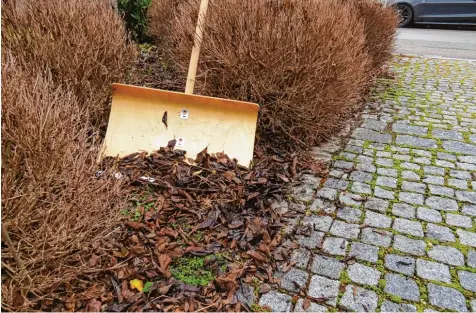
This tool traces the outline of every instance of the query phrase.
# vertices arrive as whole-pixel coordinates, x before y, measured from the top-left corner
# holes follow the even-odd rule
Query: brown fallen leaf
[[[306,310],[310,307],[311,303],[309,299],[305,298],[307,299],[304,299],[303,304],[303,309]]]
[[[261,284],[260,286],[259,293],[261,294],[269,292],[271,290],[271,286],[270,285],[265,283],[266,284]]]
[[[171,274],[168,270],[168,268],[171,262],[171,258],[166,254],[160,254],[158,259],[159,261],[159,269],[158,269],[161,273],[163,275],[167,278],[168,278],[172,275]]]
[[[91,299],[87,305],[86,310],[89,312],[100,312],[101,310],[102,303],[99,301],[95,299]]]
[[[146,226],[146,225],[142,223],[130,221],[128,221],[124,224],[127,226],[135,230],[139,230],[139,229],[147,227]]]
[[[267,260],[267,259],[262,253],[255,251],[249,251],[245,253],[250,256],[254,259],[261,262],[266,262]]]

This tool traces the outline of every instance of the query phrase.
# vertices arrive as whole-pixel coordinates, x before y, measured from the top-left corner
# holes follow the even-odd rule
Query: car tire
[[[396,6],[395,7],[400,18],[399,27],[404,27],[408,26],[412,23],[413,19],[413,11],[411,7],[409,5],[405,4],[396,4]]]

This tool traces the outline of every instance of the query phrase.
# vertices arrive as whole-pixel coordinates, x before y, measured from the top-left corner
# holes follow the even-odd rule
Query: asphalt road
[[[448,29],[440,29],[417,27],[419,28],[404,28],[398,30],[396,46],[396,52],[403,54],[410,54],[428,56],[435,56],[449,58],[476,59],[476,30]]]

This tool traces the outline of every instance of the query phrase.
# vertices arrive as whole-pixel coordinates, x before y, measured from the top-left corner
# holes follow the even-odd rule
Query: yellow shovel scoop
[[[141,151],[154,151],[167,145],[170,140],[175,140],[175,147],[186,151],[188,157],[195,158],[197,154],[207,147],[209,153],[223,152],[231,158],[237,159],[239,164],[248,167],[253,157],[253,150],[259,105],[253,103],[194,95],[193,92],[203,30],[203,25],[208,5],[208,0],[202,0],[200,7],[186,85],[185,93],[174,92],[122,84],[113,84],[112,106],[106,136],[100,158],[107,156],[122,156]]]

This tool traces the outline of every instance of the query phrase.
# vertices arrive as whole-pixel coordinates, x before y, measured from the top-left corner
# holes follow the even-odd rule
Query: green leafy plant
[[[152,0],[118,0],[118,11],[122,14],[126,24],[126,26],[129,31],[134,39],[139,42],[142,42],[146,40],[147,18],[147,13],[148,9],[151,4]]]
[[[143,292],[146,293],[148,293],[153,285],[153,283],[148,281],[147,281],[144,286],[143,288]]]

